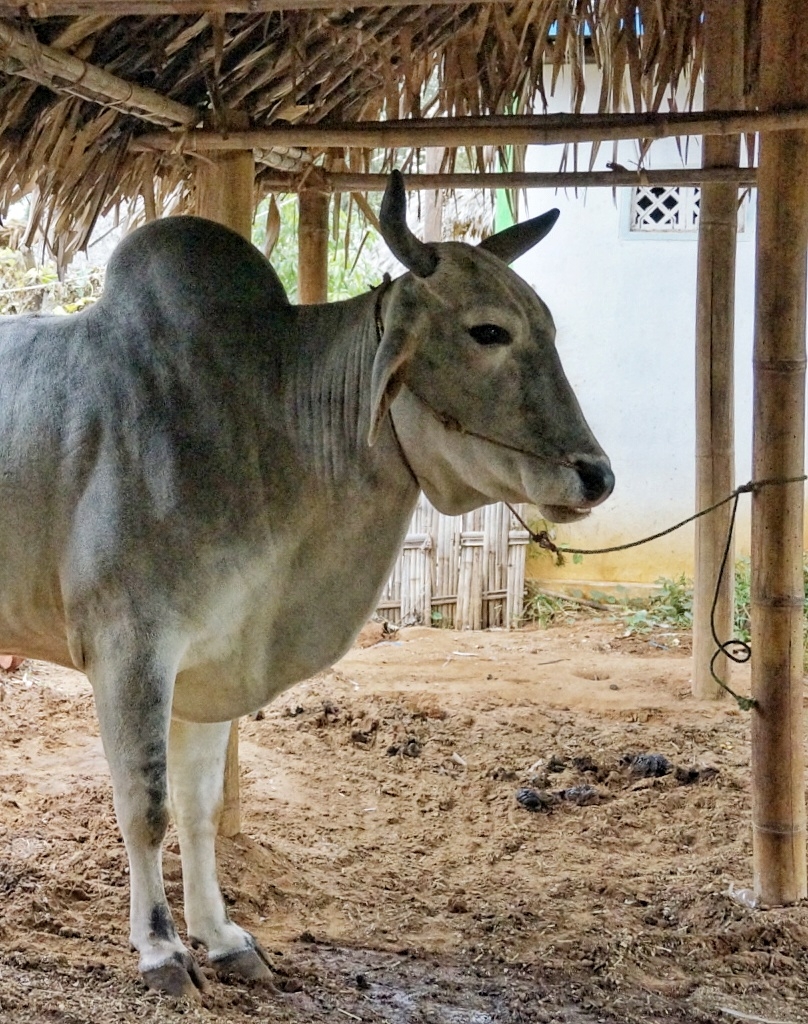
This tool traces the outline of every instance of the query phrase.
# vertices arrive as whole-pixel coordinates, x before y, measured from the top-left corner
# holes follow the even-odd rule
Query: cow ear
[[[560,213],[559,209],[553,209],[540,216],[505,229],[479,243],[479,247],[492,253],[509,265],[544,238],[556,223]]]
[[[402,324],[390,324],[386,326],[373,363],[371,383],[371,410],[368,443],[371,447],[376,441],[381,425],[402,385],[405,371],[416,350],[416,336],[414,331]]]

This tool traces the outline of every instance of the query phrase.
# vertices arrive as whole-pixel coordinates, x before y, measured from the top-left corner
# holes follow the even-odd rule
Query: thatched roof
[[[59,242],[62,256],[83,246],[98,215],[155,187],[158,208],[170,197],[189,205],[195,157],[182,152],[181,130],[194,122],[222,129],[427,116],[526,112],[534,110],[552,91],[563,66],[571,77],[573,111],[583,102],[583,62],[593,61],[603,74],[598,103],[600,111],[659,109],[683,80],[694,85],[701,61],[703,0],[530,0],[286,11],[118,16],[106,12],[149,7],[106,1],[101,14],[23,18],[1,24],[0,123],[0,213],[24,192],[33,195],[33,223]],[[119,81],[175,102],[164,110],[138,110],[122,96],[100,95],[81,65],[60,67],[49,51],[37,57],[38,43],[79,59]],[[320,162],[333,168],[367,166],[371,153],[334,150],[276,150],[259,154],[264,166],[289,170]],[[155,128],[155,123],[178,129],[178,145],[173,152],[132,152],[132,139]],[[755,34],[750,31],[746,83],[752,91],[756,77]],[[91,2],[80,5],[52,1],[30,10],[93,9]],[[469,156],[478,167],[491,158],[481,150]],[[756,25],[756,0],[748,0],[748,22]]]

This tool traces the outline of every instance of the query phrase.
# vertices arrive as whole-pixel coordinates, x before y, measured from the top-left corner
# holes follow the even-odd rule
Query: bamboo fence
[[[515,520],[504,504],[491,505],[467,514],[453,517],[441,515],[422,494],[413,516],[404,546],[377,607],[377,614],[398,625],[424,624],[461,629],[510,628],[519,623],[522,616],[528,534]]]

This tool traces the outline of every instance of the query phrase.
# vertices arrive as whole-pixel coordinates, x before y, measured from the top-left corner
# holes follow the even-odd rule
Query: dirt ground
[[[751,884],[749,716],[729,702],[699,703],[689,697],[688,637],[677,634],[625,637],[620,623],[584,620],[545,630],[476,633],[408,628],[383,641],[373,628],[335,669],[289,691],[274,705],[241,726],[243,835],[219,844],[222,885],[234,918],[255,932],[270,954],[282,995],[244,984],[212,982],[201,1006],[176,1002],[143,989],[127,940],[127,870],[87,684],[83,677],[31,661],[2,677],[0,767],[0,1021],[110,1024],[171,1021],[384,1022],[391,1024],[650,1024],[654,1022],[808,1022],[808,906],[764,911],[744,905],[744,892]],[[173,832],[165,853],[167,886],[180,923],[181,871]]]

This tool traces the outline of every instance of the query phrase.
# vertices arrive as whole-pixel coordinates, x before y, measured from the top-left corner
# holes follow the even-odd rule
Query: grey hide
[[[347,648],[373,608],[402,542],[420,487],[441,510],[456,513],[502,499],[538,503],[552,519],[575,519],[608,496],[614,482],[608,463],[584,419],[559,363],[550,311],[507,265],[508,240],[489,251],[453,242],[430,245],[431,257],[387,286],[348,301],[313,307],[291,307],[270,264],[240,236],[200,218],[171,218],[146,225],[122,242],[110,262],[104,295],[95,306],[70,317],[29,316],[0,319],[0,650],[80,668],[92,685],[120,823],[131,867],[131,936],[146,983],[159,990],[194,996],[204,984],[196,963],[177,934],[162,888],[161,847],[170,809],[181,839],[187,933],[220,972],[270,980],[266,956],[251,935],[230,920],[217,884],[214,850],[229,720],[259,708],[288,686],[332,664]],[[403,203],[392,202],[387,234],[402,238]],[[390,194],[404,187],[395,175]]]

